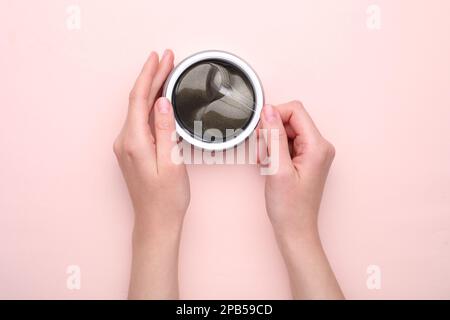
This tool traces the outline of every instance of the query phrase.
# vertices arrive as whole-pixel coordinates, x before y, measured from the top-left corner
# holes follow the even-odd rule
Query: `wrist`
[[[146,210],[146,212],[136,212],[133,231],[133,244],[147,244],[163,242],[166,243],[175,243],[179,242],[181,235],[184,217],[184,213],[173,212],[157,210]]]
[[[275,231],[276,238],[280,245],[284,247],[288,247],[300,244],[305,247],[312,247],[317,245],[321,243],[319,233],[317,227],[313,227],[308,229],[296,230],[288,230],[283,232],[279,232]]]
[[[283,242],[289,242],[298,241],[307,242],[318,241],[319,237],[317,218],[317,213],[314,211],[302,211],[296,210],[292,212],[283,212],[283,214],[272,214],[268,212],[277,240]]]
[[[165,224],[151,225],[143,225],[136,221],[133,230],[133,244],[137,244],[142,243],[142,244],[164,242],[170,243],[179,242],[181,235],[182,227],[182,223]]]
[[[274,233],[282,254],[286,258],[295,255],[303,254],[307,255],[313,251],[322,250],[322,246],[318,229],[316,222],[306,227],[305,226],[299,227],[300,226],[291,225],[286,228],[274,228]]]

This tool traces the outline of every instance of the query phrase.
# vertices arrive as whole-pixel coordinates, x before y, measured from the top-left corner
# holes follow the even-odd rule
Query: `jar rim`
[[[258,124],[264,101],[263,89],[260,81],[255,71],[251,68],[249,64],[239,57],[228,52],[217,50],[208,50],[193,54],[182,61],[172,70],[164,86],[163,95],[172,103],[173,95],[177,82],[187,69],[193,65],[200,62],[210,60],[216,60],[230,63],[244,73],[251,85],[254,93],[255,101],[255,105],[252,118],[243,130],[237,135],[231,139],[221,142],[208,142],[200,140],[194,137],[176,120],[176,131],[182,138],[194,146],[205,150],[216,151],[228,149],[238,145],[247,139],[252,133]]]

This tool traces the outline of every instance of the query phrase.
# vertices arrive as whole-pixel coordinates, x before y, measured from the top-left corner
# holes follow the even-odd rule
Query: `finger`
[[[155,129],[156,147],[158,171],[163,170],[168,167],[175,165],[174,161],[172,161],[172,151],[175,146],[176,148],[176,142],[173,138],[173,133],[175,130],[175,121],[172,107],[169,101],[164,97],[160,97],[157,101],[155,105]]]
[[[262,127],[262,123],[263,122],[259,121],[255,129],[255,130],[257,133],[258,135],[259,133],[259,129],[263,128]]]
[[[148,101],[147,100],[149,96],[152,85],[152,83],[158,67],[158,55],[153,51],[149,56],[142,69],[130,93],[130,98]]]
[[[300,136],[308,141],[317,141],[317,139],[321,138],[321,134],[314,123],[312,119],[303,106],[301,102],[295,101],[280,105],[276,107],[280,115],[283,122],[287,128],[288,134],[291,138],[295,138],[295,136]]]
[[[297,135],[289,123],[283,123],[287,134],[288,138],[292,140],[296,138]]]
[[[260,122],[258,126],[259,127],[257,131],[256,142],[256,144],[257,164],[261,165],[265,165],[268,157],[266,140],[265,139],[264,134],[262,130],[262,122]]]
[[[147,101],[151,90],[153,80],[157,70],[158,66],[158,55],[153,51],[148,58],[141,71],[135,83],[133,88],[130,93],[129,113],[130,119],[134,121],[137,120],[146,124],[148,120],[149,110]]]
[[[289,151],[288,140],[286,132],[284,128],[282,120],[278,111],[270,105],[266,105],[263,110],[262,123],[262,128],[267,130],[267,146],[268,154],[270,158],[271,162],[278,160],[279,164],[279,171],[283,170],[287,171],[293,169],[293,167]]]
[[[159,64],[159,66],[155,76],[153,80],[149,97],[148,102],[150,109],[152,108],[156,98],[160,92],[163,85],[169,74],[173,68],[174,62],[174,53],[170,50],[166,50],[163,55]]]

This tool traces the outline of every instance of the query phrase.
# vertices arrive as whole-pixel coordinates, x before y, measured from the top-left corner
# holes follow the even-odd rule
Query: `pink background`
[[[126,298],[128,284],[132,212],[126,188],[112,152],[112,143],[124,120],[129,89],[150,50],[174,49],[178,61],[188,55],[204,49],[221,49],[236,53],[252,64],[264,84],[267,101],[274,104],[293,99],[302,100],[324,135],[336,145],[337,156],[328,181],[320,217],[321,235],[331,263],[347,298],[450,298],[450,2],[446,0],[418,1],[383,0],[309,1],[167,1],[46,0],[36,1],[0,0],[0,298]],[[263,180],[255,166],[205,166],[190,166],[192,201],[185,223],[180,256],[180,286],[182,298],[290,298],[286,272],[274,240],[263,202]],[[66,6],[77,3],[83,9],[81,30],[69,31],[66,27]],[[79,265],[81,269],[81,291],[66,289],[67,265]],[[373,264],[381,266],[381,290],[368,290],[366,267]],[[372,3],[381,7],[381,30],[368,30],[366,9]]]

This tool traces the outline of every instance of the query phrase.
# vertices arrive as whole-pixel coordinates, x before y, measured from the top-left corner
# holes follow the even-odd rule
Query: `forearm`
[[[133,235],[133,252],[130,284],[129,293],[129,299],[178,299],[179,295],[178,284],[178,254],[181,230],[181,226],[177,226],[167,230],[146,230],[145,232],[135,227]]]
[[[300,232],[296,235],[282,236],[277,237],[287,267],[290,280],[291,288],[294,299],[345,299],[333,272],[323,249],[317,230],[308,230],[310,231]]]

